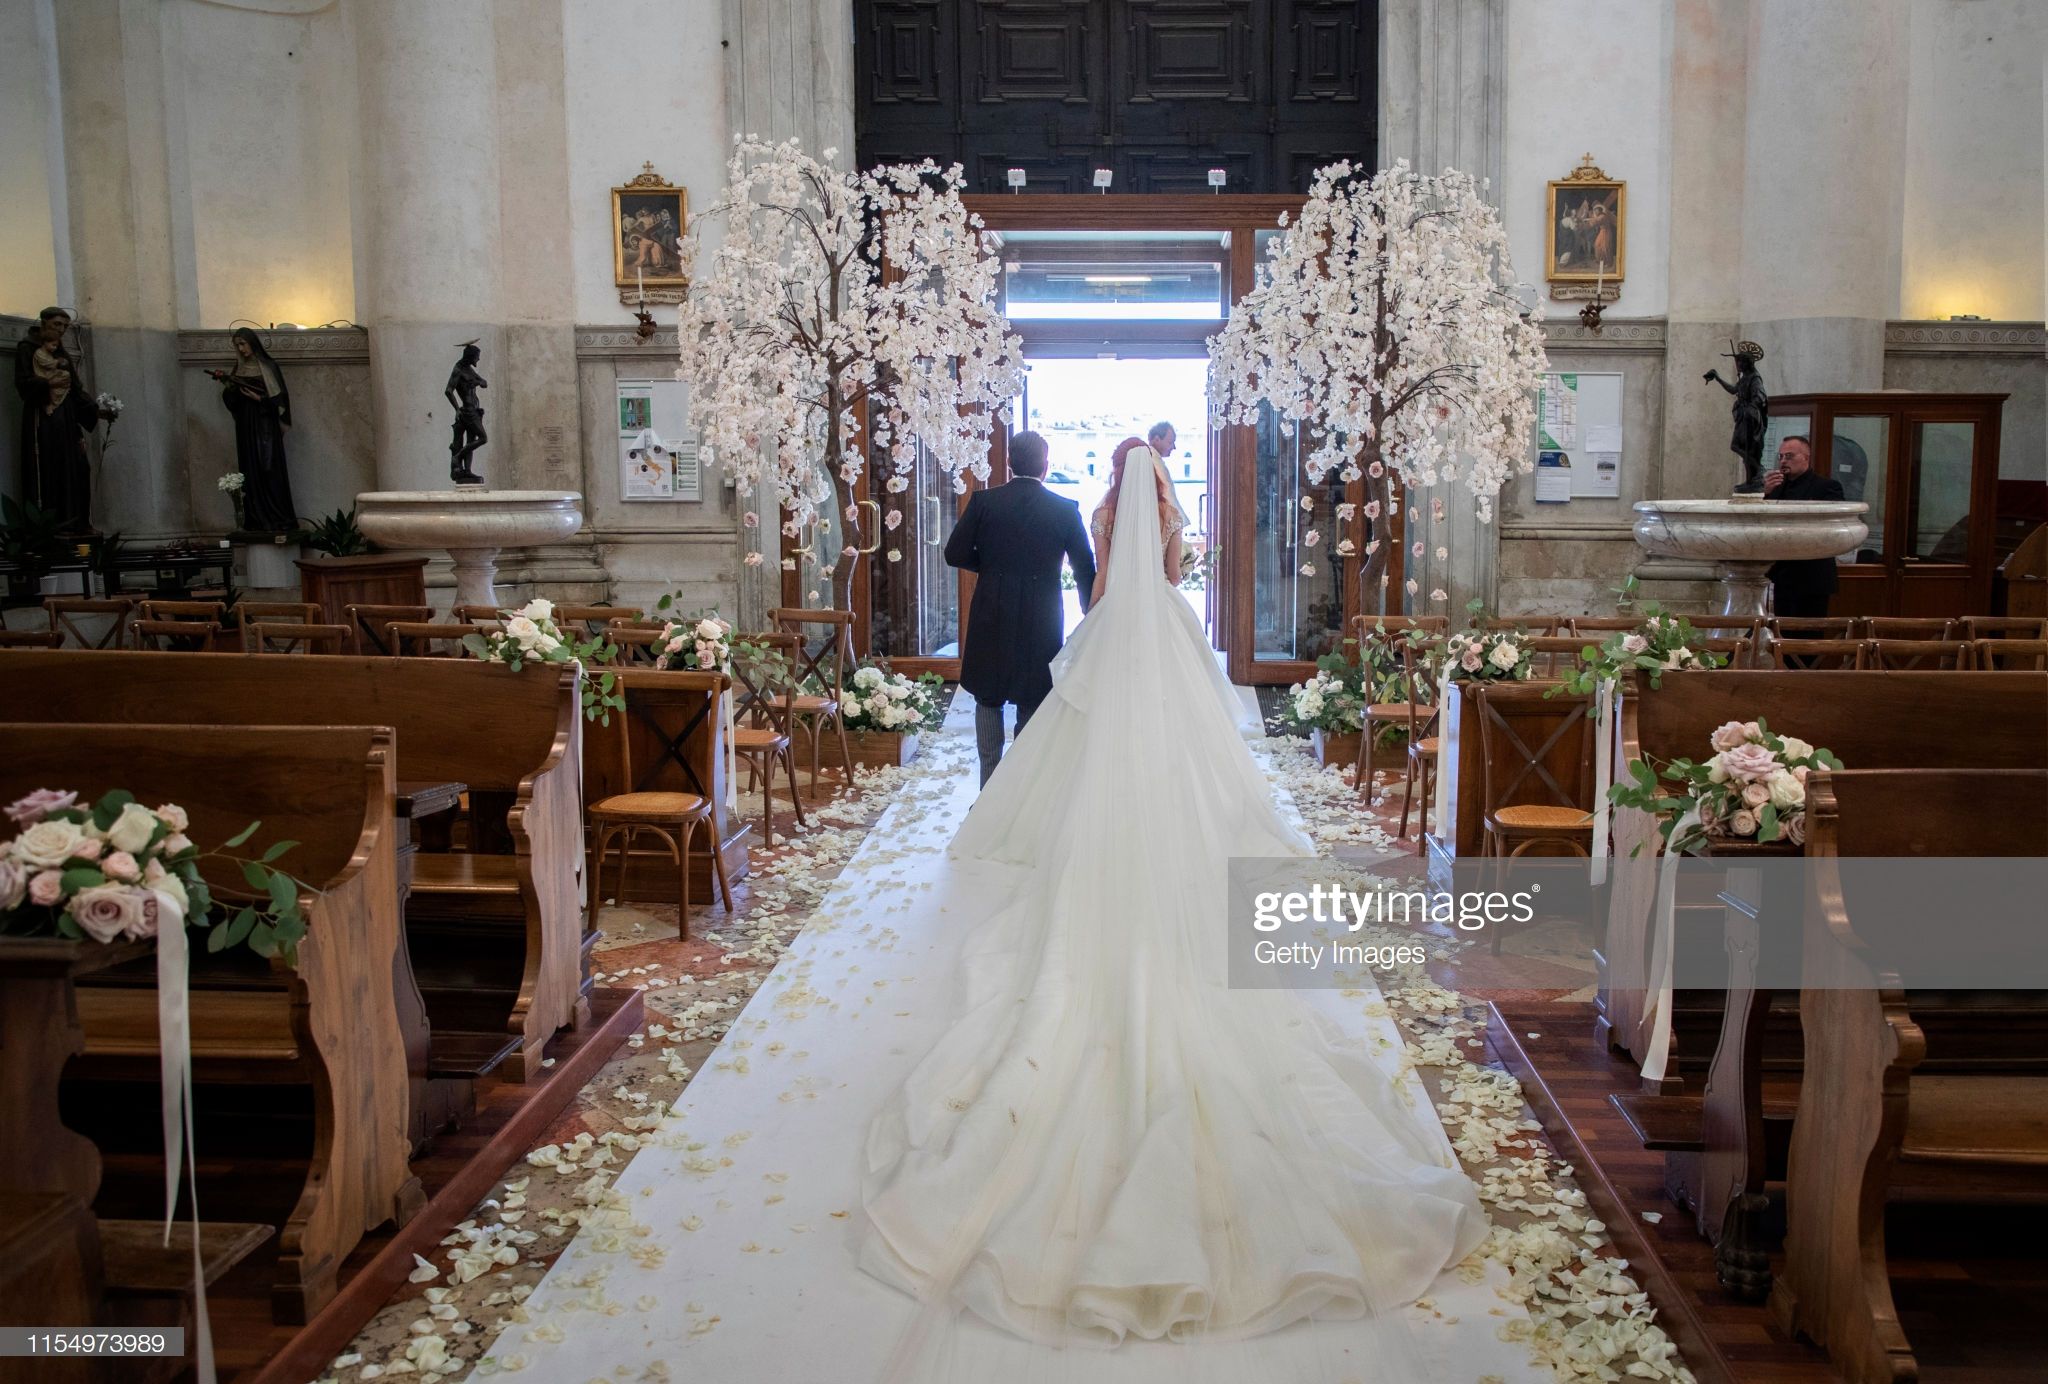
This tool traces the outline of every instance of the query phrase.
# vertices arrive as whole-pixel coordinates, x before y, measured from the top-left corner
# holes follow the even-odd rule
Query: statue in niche
[[[254,330],[243,326],[230,335],[237,358],[233,370],[206,372],[222,384],[222,403],[235,421],[237,466],[243,478],[241,492],[243,526],[250,531],[266,533],[295,532],[300,524],[292,498],[283,430],[291,425],[289,392],[281,371]]]
[[[483,478],[474,471],[471,464],[475,452],[488,441],[483,424],[484,410],[477,393],[488,385],[476,368],[481,358],[480,350],[473,340],[463,344],[461,355],[444,388],[444,395],[456,410],[451,439],[451,478],[456,485],[484,484]]]
[[[1732,384],[1720,376],[1717,369],[1710,369],[1702,378],[1707,382],[1720,384],[1734,399],[1732,410],[1734,429],[1730,446],[1743,464],[1743,479],[1735,489],[1735,494],[1760,494],[1763,489],[1760,466],[1769,418],[1768,395],[1756,364],[1764,357],[1763,348],[1754,342],[1731,343],[1731,352],[1725,357],[1736,361],[1737,378]]]
[[[102,419],[113,415],[96,401],[63,339],[74,321],[67,311],[53,306],[41,311],[36,328],[16,346],[15,386],[22,401],[21,435],[22,499],[60,519],[65,532],[90,533],[91,468],[84,441]]]

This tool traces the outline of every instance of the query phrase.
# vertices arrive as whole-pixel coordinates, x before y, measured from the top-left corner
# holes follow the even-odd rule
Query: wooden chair
[[[585,816],[593,843],[589,876],[589,917],[596,919],[601,903],[600,882],[607,850],[614,837],[620,837],[617,899],[623,900],[633,837],[640,831],[649,831],[664,841],[675,858],[679,880],[678,936],[687,939],[692,848],[700,825],[710,830],[710,853],[715,877],[729,915],[734,911],[734,901],[720,849],[713,801],[709,796],[679,791],[626,791],[586,805]],[[624,784],[634,784],[630,733],[617,735]],[[631,689],[625,691],[631,713]]]
[[[1410,705],[1417,700],[1415,685],[1407,678],[1404,664],[1399,702],[1367,704],[1355,768],[1356,790],[1372,803],[1376,776],[1373,761],[1376,740],[1383,725],[1409,723]],[[1406,641],[1413,632],[1440,636],[1448,627],[1447,616],[1357,616],[1353,623],[1358,632],[1358,655],[1371,679],[1372,648]],[[1373,691],[1368,685],[1368,699]]]
[[[1555,681],[1576,670],[1585,649],[1598,641],[1560,633],[1547,635],[1535,635],[1523,641],[1523,646],[1530,654],[1532,663],[1531,678],[1535,680]]]
[[[798,825],[806,823],[794,771],[790,729],[793,716],[791,691],[794,661],[802,640],[794,634],[770,633],[744,636],[734,645],[733,674],[736,685],[733,746],[736,757],[747,760],[750,790],[758,782],[763,796],[762,840],[772,847],[772,770],[778,759],[785,769]]]
[[[1862,670],[1870,666],[1868,641],[1858,639],[1797,638],[1772,640],[1769,668],[1780,671],[1817,669],[1837,671]]]
[[[131,622],[130,627],[135,647],[140,650],[191,652],[212,652],[223,631],[223,626],[217,622],[186,619],[167,619],[145,618]]]
[[[349,627],[344,625],[304,622],[253,620],[244,623],[241,628],[243,651],[254,654],[308,654],[339,655],[348,651]]]
[[[484,627],[474,623],[443,623],[398,621],[386,624],[384,644],[393,657],[409,657],[463,658],[468,656],[461,642],[466,635],[481,633]]]
[[[1541,843],[1561,844],[1582,857],[1589,856],[1592,832],[1591,805],[1580,800],[1590,791],[1594,738],[1591,696],[1548,696],[1552,689],[1533,685],[1487,683],[1480,686],[1477,696],[1481,739],[1485,855],[1513,859]],[[1541,701],[1576,708],[1559,722],[1542,745],[1531,748],[1499,710],[1510,703]],[[1577,742],[1571,786],[1561,781],[1549,766],[1555,749],[1575,734]],[[1514,801],[1532,788],[1540,788],[1550,802]]]
[[[137,604],[136,613],[138,620],[179,621],[206,623],[224,627],[227,622],[227,608],[224,602],[207,600],[170,600],[144,599]]]
[[[1972,641],[1995,640],[2048,640],[2048,621],[2038,617],[1965,616],[1959,621],[1962,628],[1959,637]]]
[[[1555,635],[1564,623],[1565,617],[1555,616],[1523,615],[1486,617],[1480,621],[1480,627],[1490,631],[1511,630],[1520,630],[1533,637]]]
[[[1753,648],[1757,644],[1762,620],[1752,617],[1708,615],[1696,616],[1682,616],[1698,635],[1711,638],[1743,639],[1749,641]]]
[[[558,605],[553,612],[557,626],[572,634],[571,625],[582,625],[585,635],[596,635],[605,631],[610,625],[624,621],[640,621],[645,613],[639,608],[602,605]]]
[[[815,802],[819,789],[822,737],[829,724],[839,741],[845,782],[851,787],[857,774],[841,711],[845,681],[852,658],[852,612],[833,609],[777,608],[768,613],[775,628],[798,637],[796,669],[790,707],[792,714],[785,729],[802,731],[811,749],[810,785]],[[812,628],[822,628],[825,635],[814,644],[810,636]],[[800,690],[810,684],[820,689],[813,694]]]
[[[1932,641],[1962,637],[1958,620],[1944,618],[1874,617],[1862,618],[1861,637],[1869,639]]]
[[[2048,671],[2048,639],[1979,639],[1970,642],[1974,667],[1987,671]]]
[[[1739,669],[1752,666],[1753,643],[1749,638],[1706,637],[1695,641],[1697,647],[1702,651],[1717,654],[1726,660],[1725,667]]]
[[[1956,877],[1929,871],[1912,898],[1898,897],[1913,884],[1887,878],[1882,905],[1871,897],[1872,885],[1839,861],[1875,857],[2038,857],[2048,852],[2048,772],[2036,770],[1870,769],[1814,773],[1808,781],[1806,856],[1814,881],[1807,896],[1799,1005],[1805,1067],[1787,1160],[1784,1268],[1772,1287],[1771,1312],[1776,1324],[1812,1338],[1849,1384],[1887,1384],[1921,1377],[1889,1285],[1885,1215],[1891,1204],[2039,1205],[2048,1195],[2048,1083],[2041,1060],[2048,1037],[2038,992],[2026,996],[2031,1010],[1997,1024],[1942,1030],[1942,992],[1914,987],[1929,954],[1951,955],[1958,931],[1985,921],[1954,908]],[[2002,1062],[1988,1059],[1987,1047],[2018,1035],[2021,1049]]]
[[[1893,638],[1879,637],[1867,641],[1866,667],[1887,670],[1966,670],[1972,665],[1971,650],[1967,642],[1954,640]]]
[[[243,600],[231,607],[228,613],[230,626],[239,629],[256,622],[310,624],[322,623],[323,619],[322,609],[317,603],[301,602],[268,602]]]
[[[115,649],[127,647],[128,623],[136,602],[127,598],[96,599],[71,597],[45,599],[44,606],[50,629],[68,637],[80,648]],[[78,624],[80,618],[107,617],[106,628],[96,637],[88,635]]]
[[[1780,617],[1772,616],[1764,622],[1774,641],[1786,639],[1812,639],[1845,640],[1861,637],[1858,631],[1859,620],[1855,617]]]
[[[1408,699],[1406,770],[1404,778],[1404,798],[1399,833],[1402,838],[1407,837],[1410,806],[1417,808],[1416,854],[1425,855],[1427,830],[1437,775],[1441,760],[1441,737],[1433,733],[1442,711],[1438,706],[1417,703],[1412,694]],[[1419,651],[1413,644],[1402,647],[1404,682],[1412,690],[1419,676],[1426,676],[1427,669],[1419,667]]]
[[[351,604],[344,607],[344,623],[349,629],[354,653],[362,655],[387,655],[395,652],[387,643],[387,627],[394,623],[427,623],[432,621],[432,609],[428,606],[384,604]]]
[[[657,646],[662,633],[661,629],[640,627],[622,623],[615,623],[604,628],[604,636],[619,649],[617,660],[621,666],[652,667],[658,659]]]
[[[63,646],[65,638],[64,634],[56,630],[37,631],[17,630],[0,630],[0,649],[57,649]]]
[[[1577,635],[1594,634],[1598,636],[1594,642],[1603,642],[1606,635],[1616,632],[1627,632],[1639,629],[1644,622],[1643,617],[1606,617],[1572,616],[1565,619],[1569,634]]]

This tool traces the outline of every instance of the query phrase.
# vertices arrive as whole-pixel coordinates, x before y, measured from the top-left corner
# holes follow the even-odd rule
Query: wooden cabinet
[[[1886,392],[1789,395],[1773,399],[1765,456],[1768,467],[1782,438],[1803,435],[1812,440],[1814,469],[1841,482],[1846,498],[1868,503],[1870,535],[1851,561],[1842,563],[1840,590],[1830,609],[1836,615],[1941,617],[1992,613],[1997,476],[2003,394],[1936,394]]]
[[[297,563],[301,576],[301,600],[320,604],[322,622],[347,625],[346,608],[350,605],[427,605],[424,576],[425,558],[381,553],[350,557],[301,558]]]

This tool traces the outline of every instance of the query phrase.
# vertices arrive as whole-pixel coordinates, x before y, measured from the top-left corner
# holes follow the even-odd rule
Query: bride
[[[924,1302],[889,1378],[929,1353],[935,1330],[962,1312],[1045,1346],[1236,1340],[1307,1321],[1383,1317],[1411,1303],[1484,1238],[1486,1219],[1426,1099],[1388,1075],[1361,1040],[1285,989],[1228,989],[1223,980],[1226,872],[1232,857],[1307,857],[1310,844],[1283,819],[1241,733],[1237,701],[1176,581],[1180,515],[1156,453],[1127,443],[1107,530],[1099,599],[1053,663],[1054,690],[987,785],[951,844],[954,855],[1024,865],[1022,887],[965,944],[962,1012],[871,1123],[865,1147],[862,1267]]]

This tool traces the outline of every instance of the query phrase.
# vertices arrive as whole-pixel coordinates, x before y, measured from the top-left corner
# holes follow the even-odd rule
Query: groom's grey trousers
[[[985,786],[1001,759],[1004,747],[1003,703],[989,703],[976,699],[975,721],[981,785]],[[1030,717],[1043,699],[1043,694],[1028,703],[1016,703],[1015,733],[1020,735]]]

